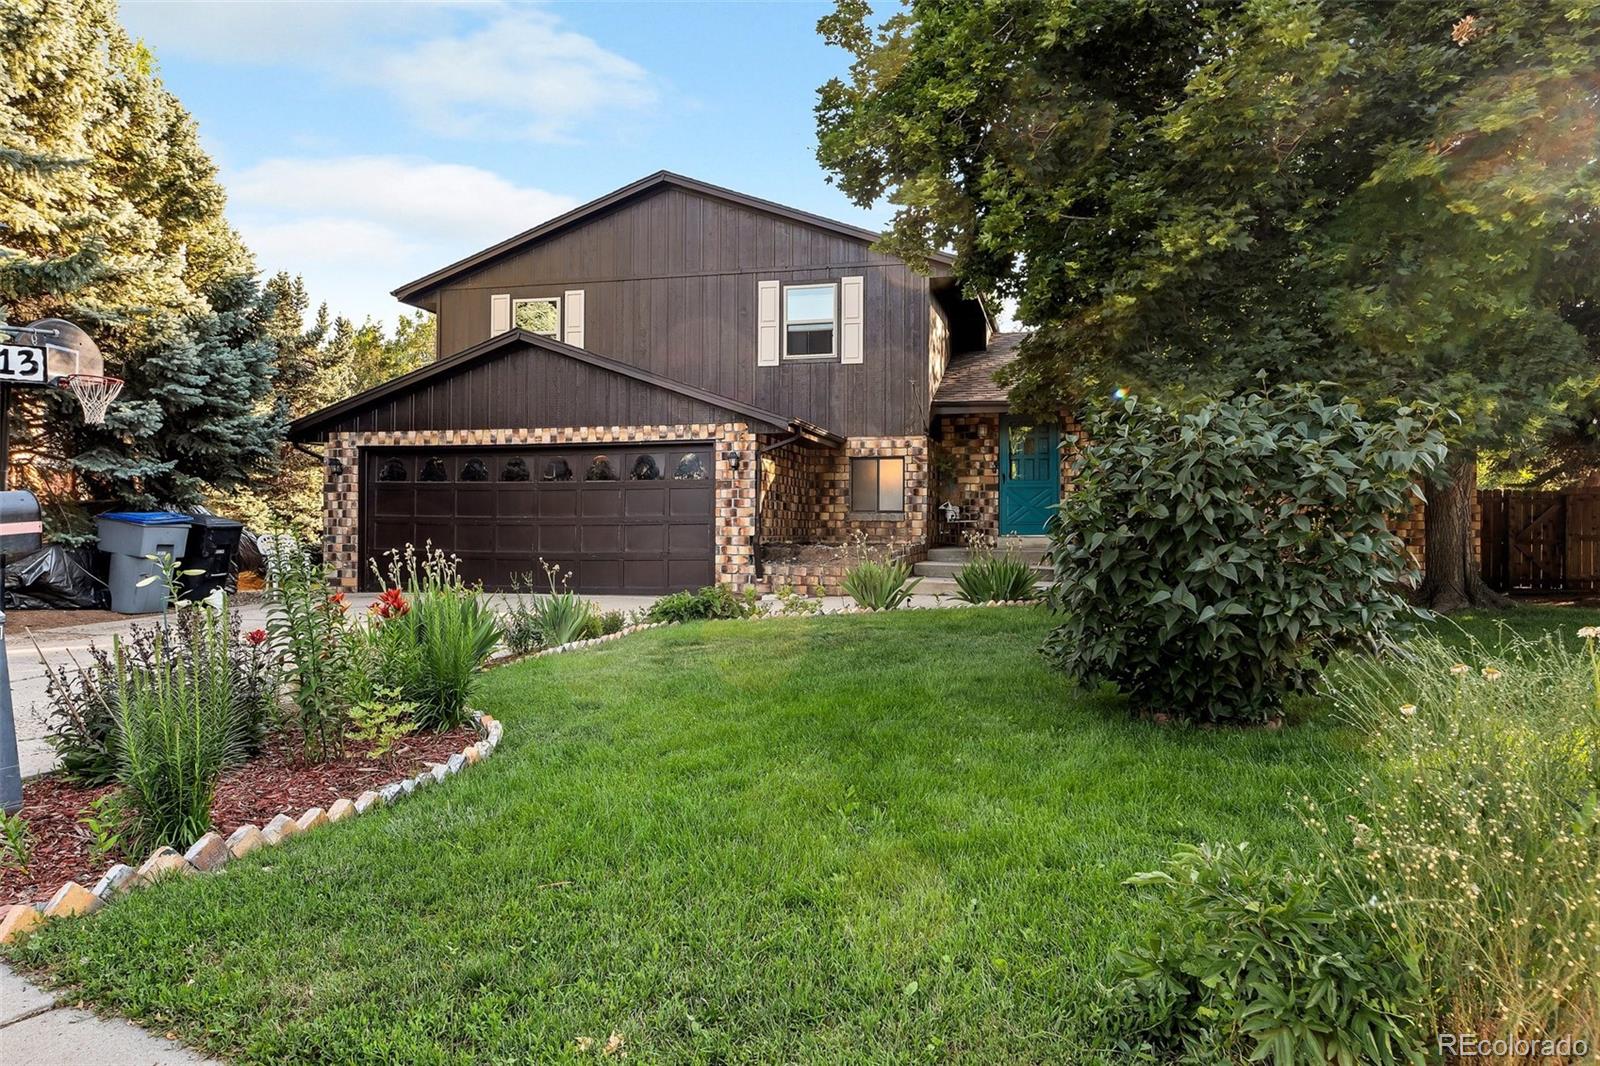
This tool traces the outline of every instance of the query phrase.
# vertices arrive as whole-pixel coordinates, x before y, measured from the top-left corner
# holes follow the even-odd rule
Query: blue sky
[[[826,3],[328,3],[123,0],[121,19],[156,54],[163,79],[195,117],[230,195],[229,215],[256,253],[262,270],[299,272],[335,313],[391,319],[403,309],[387,292],[406,281],[650,172],[666,168],[859,225],[882,228],[891,211],[855,209],[825,178],[813,155],[815,89],[847,66],[846,54],[823,44],[814,27]]]

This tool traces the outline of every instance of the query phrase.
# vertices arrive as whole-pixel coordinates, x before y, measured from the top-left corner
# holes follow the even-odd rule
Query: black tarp
[[[70,548],[48,544],[38,552],[6,560],[4,584],[4,609],[105,609],[109,607],[109,592],[105,582],[97,571],[100,561],[97,550],[89,547]]]

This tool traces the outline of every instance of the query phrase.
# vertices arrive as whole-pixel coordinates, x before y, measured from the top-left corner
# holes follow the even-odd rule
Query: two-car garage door
[[[572,573],[571,588],[579,592],[656,594],[712,584],[714,573],[714,459],[709,444],[660,444],[543,448],[368,449],[363,456],[362,527],[363,587],[373,584],[368,559],[384,564],[384,552],[411,543],[420,549],[426,542],[460,557],[463,576],[493,589],[509,589],[519,577],[531,574],[542,591],[541,559]]]

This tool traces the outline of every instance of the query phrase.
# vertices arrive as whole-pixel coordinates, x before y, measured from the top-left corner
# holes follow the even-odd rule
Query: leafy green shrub
[[[822,601],[807,596],[788,584],[778,587],[775,594],[778,604],[777,613],[786,616],[807,616],[816,614],[822,606]]]
[[[123,797],[114,791],[103,794],[92,801],[87,811],[79,817],[78,823],[90,840],[90,854],[96,860],[103,860],[123,852],[123,838],[128,826],[128,806]]]
[[[1396,657],[1355,659],[1334,674],[1338,712],[1374,750],[1375,768],[1355,782],[1355,834],[1313,808],[1311,820],[1338,861],[1348,898],[1371,901],[1378,916],[1368,934],[1418,955],[1438,1032],[1471,1032],[1489,1038],[1600,1031],[1600,727],[1600,661],[1592,635],[1583,651],[1550,636],[1536,643],[1515,639],[1492,651],[1475,643],[1453,648],[1432,637],[1409,642]]]
[[[1334,648],[1345,642],[1379,643],[1413,617],[1399,586],[1412,573],[1402,541],[1388,529],[1390,516],[1406,512],[1417,497],[1416,481],[1442,460],[1443,439],[1407,407],[1386,421],[1364,419],[1351,403],[1326,402],[1307,387],[1287,387],[1170,410],[1129,399],[1093,419],[1074,477],[1079,487],[1062,501],[1051,524],[1055,578],[1048,599],[1065,618],[1045,644],[1054,665],[1082,682],[1110,681],[1128,692],[1138,707],[1191,719],[1261,721],[1278,715],[1284,693],[1311,688]]]
[[[1268,1060],[1281,1066],[1297,1063],[1420,1063],[1425,1035],[1421,1017],[1422,982],[1414,958],[1395,957],[1372,934],[1372,919],[1344,902],[1320,872],[1294,874],[1240,846],[1185,847],[1160,871],[1137,875],[1128,882],[1157,893],[1150,907],[1156,922],[1145,943],[1113,954],[1114,990],[1110,1014],[1124,1041],[1151,1044],[1159,1054],[1198,1063]]]
[[[909,600],[922,578],[912,578],[912,565],[904,561],[879,561],[867,559],[857,563],[848,570],[842,582],[843,591],[854,600],[858,606],[874,611],[895,609]]]
[[[535,614],[523,605],[517,604],[502,613],[503,640],[508,650],[515,654],[527,654],[537,650],[544,645],[543,631]]]
[[[727,585],[705,586],[694,592],[685,591],[664,596],[654,602],[648,610],[647,617],[652,622],[681,622],[710,619],[734,619],[751,617],[759,611],[759,595],[751,588],[737,593]]]
[[[349,711],[350,728],[347,734],[348,739],[370,745],[369,754],[374,758],[387,761],[398,742],[418,728],[415,704],[403,700],[399,688],[378,688],[373,698],[356,704]]]
[[[224,613],[203,606],[180,609],[199,618],[190,631],[188,647],[179,654],[166,631],[155,633],[151,661],[148,665],[131,660],[120,639],[114,639],[111,659],[115,673],[114,710],[117,731],[118,777],[129,805],[132,838],[139,851],[163,845],[184,848],[209,830],[212,799],[223,769],[238,758],[237,705],[233,697],[228,624]]]
[[[425,550],[420,556],[408,545],[405,551],[392,553],[383,596],[373,605],[370,626],[375,632],[382,679],[414,706],[417,723],[429,730],[447,730],[463,724],[470,715],[469,701],[483,666],[503,635],[496,613],[480,588],[463,583],[454,560],[441,551]]]
[[[601,612],[592,605],[581,639],[591,639],[618,632],[627,625],[627,617],[624,612],[617,610]]]
[[[987,539],[969,538],[968,549],[969,559],[956,574],[954,579],[959,589],[958,598],[970,603],[1006,602],[1037,599],[1037,576],[1032,566],[1012,551],[995,549]]]

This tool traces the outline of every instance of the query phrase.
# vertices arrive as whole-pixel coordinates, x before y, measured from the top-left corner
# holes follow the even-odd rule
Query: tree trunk
[[[1475,453],[1464,452],[1450,456],[1443,481],[1428,481],[1425,487],[1425,541],[1424,554],[1425,576],[1414,597],[1419,605],[1443,613],[1472,608],[1504,609],[1512,606],[1509,598],[1490,589],[1482,580],[1472,532],[1472,512],[1477,493],[1477,462]]]

